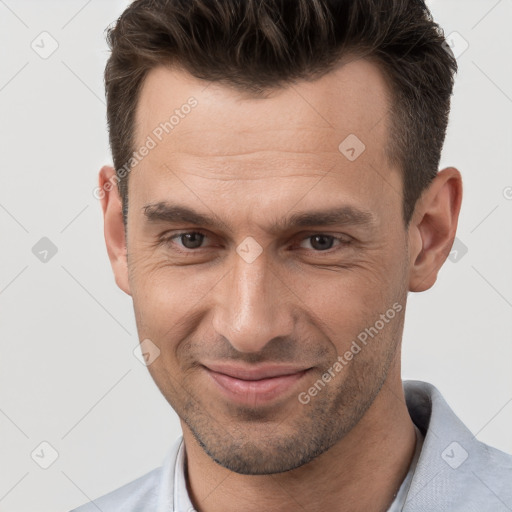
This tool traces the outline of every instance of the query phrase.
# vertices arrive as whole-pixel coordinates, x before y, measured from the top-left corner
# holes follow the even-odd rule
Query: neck
[[[247,512],[266,510],[277,512],[289,511],[291,507],[307,510],[343,510],[349,512],[386,512],[407,473],[414,453],[416,440],[414,427],[406,406],[401,380],[399,376],[390,381],[390,375],[372,405],[359,422],[347,435],[327,451],[303,466],[287,472],[269,475],[240,475],[218,465],[201,448],[186,425],[182,421],[183,433],[187,455],[188,491],[196,510],[200,512],[227,512],[243,510]]]

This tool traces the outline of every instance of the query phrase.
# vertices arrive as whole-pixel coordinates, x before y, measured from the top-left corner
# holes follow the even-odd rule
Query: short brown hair
[[[403,174],[403,218],[407,226],[418,198],[436,175],[445,136],[457,63],[445,42],[443,32],[434,21],[423,0],[135,0],[122,14],[115,25],[107,30],[107,39],[112,53],[104,70],[110,143],[116,172],[130,162],[134,149],[134,123],[138,96],[147,73],[156,66],[177,64],[198,78],[226,83],[242,90],[256,93],[300,79],[310,79],[332,70],[343,55],[354,54],[376,61],[387,78],[391,87],[390,132],[387,150],[389,162],[400,167]],[[117,174],[119,190],[123,205],[123,216],[126,224],[128,173]]]

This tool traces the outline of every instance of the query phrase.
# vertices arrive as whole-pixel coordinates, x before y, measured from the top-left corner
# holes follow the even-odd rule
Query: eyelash
[[[334,240],[339,242],[338,248],[332,248],[325,250],[304,249],[319,254],[330,254],[342,249],[350,244],[352,240],[345,240],[344,238],[320,232],[312,232],[301,239],[301,242],[318,235],[333,238]],[[188,234],[199,234],[208,238],[208,234],[200,230],[193,230],[191,231],[182,231],[166,237],[164,234],[160,239],[160,243],[169,245],[176,239],[178,239],[182,236]],[[201,249],[205,249],[202,247],[194,249],[186,249],[188,248],[178,249],[178,252],[185,254],[190,254],[197,252]]]

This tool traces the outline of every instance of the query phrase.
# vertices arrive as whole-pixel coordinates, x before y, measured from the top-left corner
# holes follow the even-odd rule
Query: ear
[[[122,213],[122,204],[117,185],[118,180],[114,168],[109,166],[104,166],[99,173],[99,187],[101,191],[100,197],[104,218],[104,233],[107,250],[117,285],[126,293],[131,296],[128,277],[127,250],[125,232]]]
[[[460,172],[451,166],[439,172],[421,196],[417,204],[409,226],[409,251],[410,257],[409,290],[415,292],[424,291],[432,287],[436,280],[439,271],[449,254],[455,237],[462,198],[462,180]]]

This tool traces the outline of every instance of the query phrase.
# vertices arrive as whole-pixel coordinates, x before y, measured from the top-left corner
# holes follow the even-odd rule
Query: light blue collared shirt
[[[401,486],[389,512],[512,512],[512,456],[478,441],[453,412],[437,389],[430,384],[418,381],[404,381],[404,387],[407,406],[412,419],[422,435],[417,438],[417,448],[409,472]],[[193,512],[194,508],[187,491],[184,468],[185,448],[181,436],[169,451],[162,466],[110,493],[71,512],[124,512]]]

